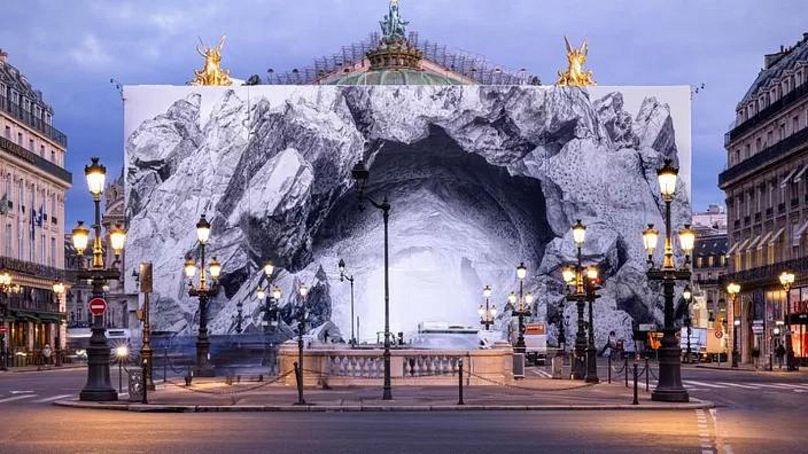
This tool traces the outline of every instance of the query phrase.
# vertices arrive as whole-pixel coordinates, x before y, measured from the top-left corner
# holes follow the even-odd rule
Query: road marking
[[[68,398],[73,396],[73,394],[63,394],[61,395],[53,396],[33,401],[35,403],[44,403],[63,399]]]
[[[12,396],[14,397],[9,397],[4,399],[0,399],[0,403],[4,403],[18,400],[30,398],[38,396],[35,394],[21,394],[23,395]]]
[[[707,383],[691,380],[684,381],[689,384],[693,384],[699,386],[705,386],[711,388],[719,389],[723,389],[725,387],[723,386]]]
[[[728,386],[740,388],[745,389],[749,389],[756,390],[759,388],[756,386],[745,384],[735,383],[721,382],[717,382],[717,383]]]
[[[13,395],[22,394],[32,394],[35,392],[32,390],[14,390],[9,392]]]

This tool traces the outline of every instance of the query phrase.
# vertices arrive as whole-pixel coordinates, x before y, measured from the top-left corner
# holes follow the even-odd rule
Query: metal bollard
[[[607,375],[608,379],[608,383],[611,384],[612,378],[611,380],[612,366],[611,351],[610,354],[608,358],[608,364],[607,371],[608,369]]]
[[[633,387],[633,400],[632,405],[638,405],[638,364],[635,362],[633,365],[634,389]]]
[[[303,405],[306,403],[303,396],[302,368],[298,364],[297,362],[294,362],[294,369],[296,378],[298,394],[298,398],[297,405]]]
[[[461,358],[458,363],[458,382],[459,386],[458,390],[459,392],[459,396],[458,405],[464,405],[463,386],[463,361]]]
[[[628,368],[628,359],[627,355],[624,359],[624,369],[625,387],[627,388],[629,387]]]
[[[646,373],[645,374],[645,391],[649,393],[649,379],[650,369],[649,365],[648,358],[646,358],[645,365],[645,369]]]

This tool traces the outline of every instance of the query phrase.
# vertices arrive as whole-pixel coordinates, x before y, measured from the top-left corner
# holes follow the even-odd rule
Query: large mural
[[[656,172],[666,157],[680,166],[680,188],[674,203],[674,226],[686,223],[690,212],[690,104],[688,87],[402,86],[257,86],[245,87],[132,86],[125,89],[126,198],[129,231],[125,266],[129,276],[142,260],[154,263],[153,328],[162,331],[188,332],[198,327],[198,301],[188,296],[182,266],[187,254],[196,254],[194,224],[204,212],[213,226],[208,252],[222,263],[221,291],[213,300],[210,317],[212,333],[234,333],[237,302],[243,303],[247,331],[259,329],[262,314],[255,288],[266,285],[261,265],[271,259],[279,270],[273,283],[282,289],[281,314],[290,327],[296,286],[303,282],[311,289],[307,301],[312,328],[331,320],[344,333],[350,333],[350,288],[339,279],[338,262],[343,259],[356,282],[356,308],[360,339],[374,340],[383,327],[383,225],[381,213],[371,208],[359,209],[350,170],[360,158],[371,171],[366,193],[377,199],[387,196],[391,202],[390,231],[391,330],[413,333],[421,322],[435,321],[478,327],[483,286],[493,287],[492,302],[502,309],[510,292],[518,288],[515,267],[522,261],[529,267],[525,287],[534,293],[534,319],[550,321],[552,337],[562,312],[569,316],[568,333],[575,333],[574,306],[565,304],[560,267],[576,258],[570,227],[579,218],[589,227],[583,258],[599,265],[606,280],[595,310],[597,338],[603,339],[611,329],[629,339],[633,321],[650,322],[662,320],[660,292],[648,285],[640,231],[649,223],[664,226]],[[503,330],[511,320],[508,312],[500,310],[497,326]]]

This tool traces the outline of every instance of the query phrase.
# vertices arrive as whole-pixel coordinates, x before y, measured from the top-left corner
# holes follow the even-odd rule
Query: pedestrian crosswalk
[[[704,390],[732,389],[741,390],[775,391],[803,393],[808,393],[808,383],[780,383],[758,382],[721,382],[689,380],[683,380],[684,387],[689,390],[693,391]]]
[[[0,395],[0,406],[7,404],[49,404],[58,400],[72,399],[77,397],[76,393],[67,394],[41,395],[32,391],[12,391],[5,395]]]

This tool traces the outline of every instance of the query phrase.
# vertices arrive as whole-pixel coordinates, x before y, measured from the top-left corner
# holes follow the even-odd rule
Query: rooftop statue
[[[410,22],[402,19],[399,12],[399,0],[391,0],[390,2],[388,15],[384,15],[384,20],[380,22],[384,41],[389,42],[401,41],[406,39],[406,27]]]
[[[205,60],[203,69],[199,70],[194,70],[194,79],[191,83],[192,85],[219,86],[228,86],[232,84],[228,71],[221,68],[221,52],[226,36],[222,36],[217,46],[212,48],[205,48],[200,38],[200,45],[196,45],[196,50]]]
[[[564,38],[567,52],[568,66],[567,70],[558,72],[559,78],[555,84],[559,86],[584,86],[595,85],[596,83],[593,79],[593,75],[591,70],[584,70],[583,66],[587,59],[588,46],[585,40],[579,48],[573,48],[565,36]]]

